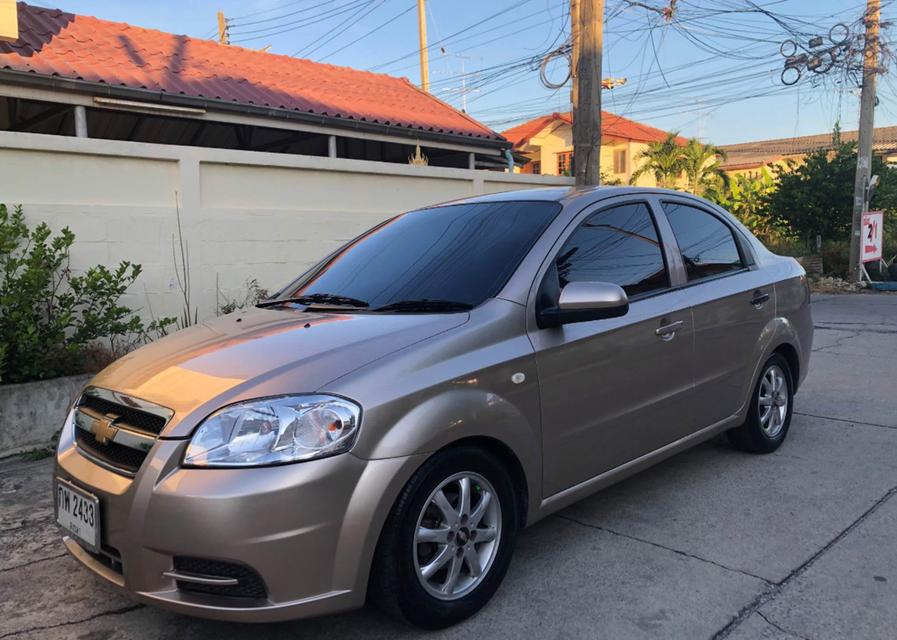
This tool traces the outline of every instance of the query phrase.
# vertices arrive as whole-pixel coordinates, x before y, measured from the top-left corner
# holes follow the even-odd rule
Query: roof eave
[[[240,113],[275,119],[281,119],[361,132],[377,133],[406,138],[411,142],[430,140],[465,145],[493,148],[499,152],[512,146],[507,140],[430,131],[423,129],[385,124],[331,116],[280,108],[174,94],[133,87],[119,86],[8,69],[0,69],[0,80],[15,84],[45,88],[71,93],[87,94],[97,96],[138,100],[145,102],[200,108],[210,111]]]

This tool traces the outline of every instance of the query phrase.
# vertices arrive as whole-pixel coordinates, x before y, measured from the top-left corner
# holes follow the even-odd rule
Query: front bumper
[[[179,467],[187,440],[158,440],[133,479],[103,468],[82,455],[73,441],[69,424],[63,430],[56,461],[56,475],[96,495],[100,500],[102,554],[91,553],[69,537],[64,541],[69,551],[87,567],[138,600],[186,614],[217,619],[250,622],[277,621],[332,613],[361,606],[364,602],[369,568],[383,522],[400,489],[419,462],[415,457],[365,461],[349,454],[296,464],[248,469],[187,469]],[[260,576],[265,588],[264,598],[247,598],[201,593],[179,587],[175,579],[163,574],[175,571],[175,557],[198,558],[246,566]]]

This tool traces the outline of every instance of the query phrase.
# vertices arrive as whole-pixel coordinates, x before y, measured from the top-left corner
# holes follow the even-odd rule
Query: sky
[[[829,32],[834,26],[833,40],[861,43],[864,0],[678,0],[671,21],[658,11],[669,0],[606,0],[602,77],[624,79],[626,83],[602,93],[603,109],[660,128],[720,144],[830,132],[837,122],[844,131],[857,128],[859,99],[855,72],[847,61],[837,62],[824,74],[804,69],[795,85],[782,84],[783,42],[791,41],[812,55],[831,48]],[[271,52],[405,77],[419,83],[416,0],[25,0],[35,4],[200,38],[216,38],[216,13],[220,8],[228,18],[232,45],[258,49],[269,46]],[[569,0],[427,0],[431,92],[499,131],[540,114],[569,110],[570,84],[554,89],[543,85],[539,68],[546,56],[569,41]],[[897,125],[897,68],[889,54],[884,59],[891,72],[880,77],[875,126]],[[554,85],[563,81],[568,68],[565,56],[557,55],[544,64],[544,78]],[[882,0],[884,21],[897,19],[897,0]],[[887,27],[881,36],[889,51],[895,35]],[[810,37],[822,36],[824,44],[811,49]]]

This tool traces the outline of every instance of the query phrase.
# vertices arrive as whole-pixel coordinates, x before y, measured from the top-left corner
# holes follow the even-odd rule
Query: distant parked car
[[[492,597],[508,569],[518,530],[624,477],[724,431],[738,449],[765,454],[779,447],[789,431],[793,395],[806,374],[813,332],[805,273],[793,259],[773,255],[729,214],[704,200],[673,191],[612,187],[522,191],[473,198],[396,216],[343,246],[257,308],[224,316],[167,337],[120,359],[94,378],[72,409],[59,442],[56,469],[56,509],[67,547],[82,563],[139,600],[188,614],[236,621],[272,621],[324,614],[359,607],[370,598],[389,612],[425,628],[442,628],[472,615]]]

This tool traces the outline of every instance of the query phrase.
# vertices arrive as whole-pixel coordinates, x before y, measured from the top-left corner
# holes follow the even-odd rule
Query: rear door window
[[[671,226],[684,262],[689,282],[743,269],[744,263],[731,228],[717,217],[699,208],[674,202],[663,202],[663,208]]]
[[[669,279],[657,230],[647,203],[633,202],[603,209],[590,216],[567,240],[555,260],[561,289],[571,282],[609,282],[622,287],[630,297],[648,293],[669,287]]]

